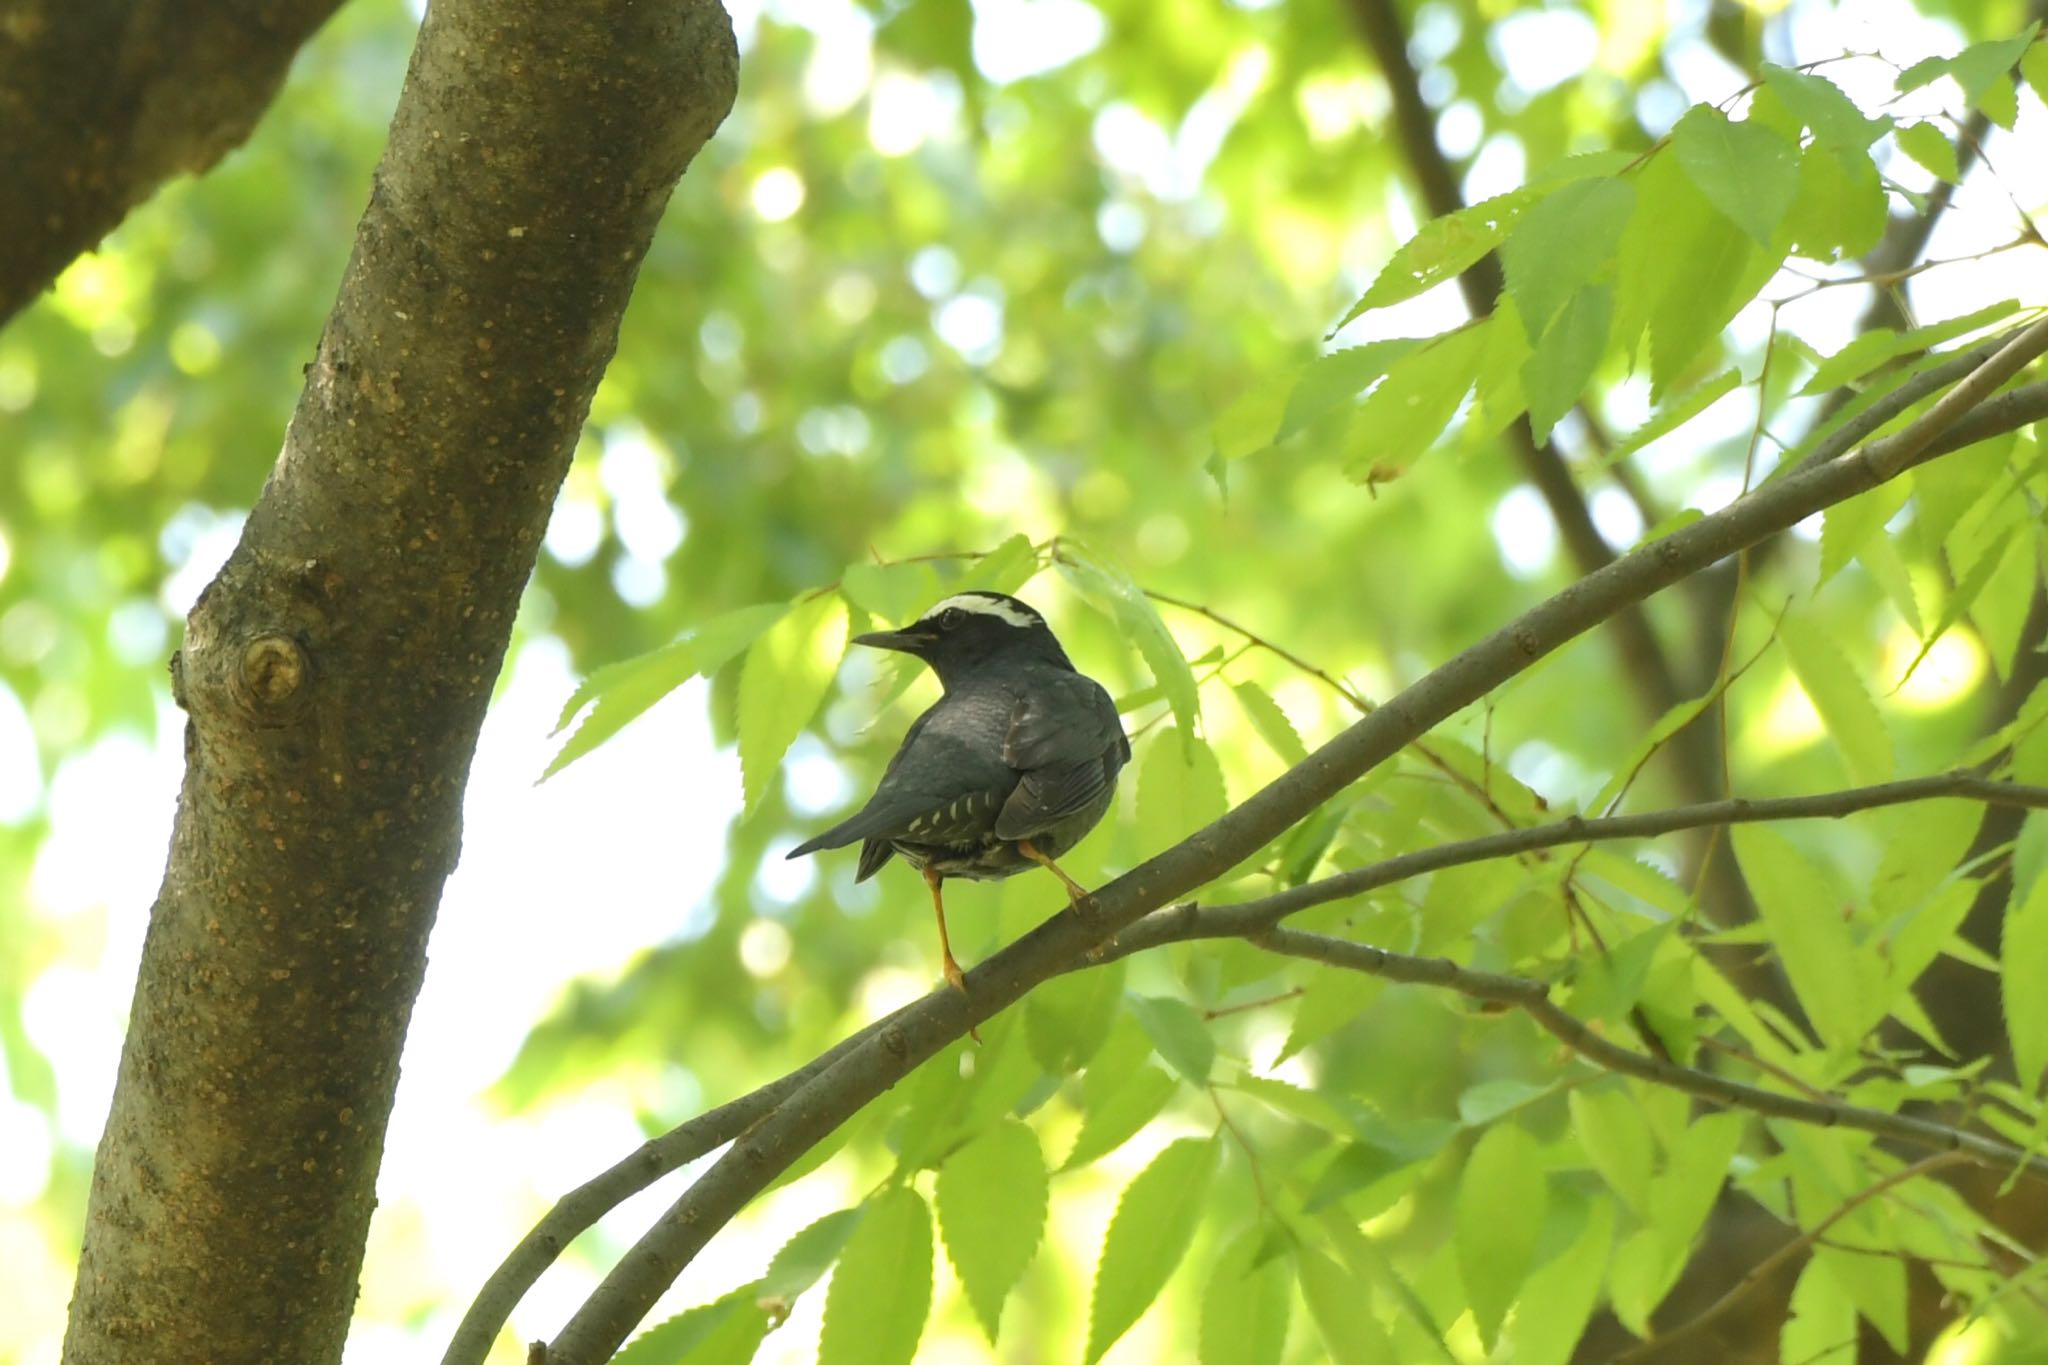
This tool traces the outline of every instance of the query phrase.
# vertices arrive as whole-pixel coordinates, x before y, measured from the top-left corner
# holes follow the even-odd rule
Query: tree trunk
[[[537,0],[436,0],[426,19],[350,263],[277,463],[230,561],[193,610],[172,675],[187,722],[187,767],[167,871],[151,918],[111,1115],[98,1154],[64,1358],[69,1362],[319,1362],[339,1359],[350,1318],[403,1039],[443,881],[458,859],[464,779],[523,586],[649,239],[678,176],[731,106],[738,65],[730,24],[716,0],[557,6]]]

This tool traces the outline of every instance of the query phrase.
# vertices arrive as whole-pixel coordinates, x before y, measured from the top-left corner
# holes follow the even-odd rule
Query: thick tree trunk
[[[458,857],[460,800],[479,727],[551,506],[659,213],[684,167],[730,108],[737,74],[732,31],[717,0],[602,0],[566,7],[539,0],[435,0],[424,26],[351,261],[277,464],[232,558],[193,611],[173,679],[188,716],[186,773],[167,873],[152,916],[112,1113],[100,1147],[64,1358],[72,1363],[336,1361],[349,1323],[401,1047],[443,881]]]
[[[11,0],[0,23],[0,156],[7,186],[0,205],[0,323],[28,304],[77,254],[91,248],[164,181],[181,173],[204,171],[245,140],[275,95],[297,51],[339,5],[340,0],[239,0],[225,4],[183,0]]]

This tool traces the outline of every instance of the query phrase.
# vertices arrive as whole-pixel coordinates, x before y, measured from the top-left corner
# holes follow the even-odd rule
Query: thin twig
[[[1937,1152],[1892,1172],[1852,1195],[1811,1228],[1785,1242],[1743,1274],[1740,1279],[1704,1310],[1667,1332],[1656,1333],[1611,1357],[1608,1365],[1624,1365],[1668,1352],[1674,1343],[1702,1331],[1733,1309],[1744,1297],[1800,1253],[1809,1250],[1823,1235],[1860,1207],[1907,1182],[1966,1159],[1961,1151]]]

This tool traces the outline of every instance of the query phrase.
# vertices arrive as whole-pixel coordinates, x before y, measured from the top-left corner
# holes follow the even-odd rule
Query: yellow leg
[[[1069,895],[1072,906],[1079,913],[1089,913],[1094,905],[1090,893],[1076,882],[1057,865],[1055,861],[1035,848],[1029,839],[1018,841],[1016,845],[1018,852],[1052,872],[1064,885]]]
[[[928,866],[921,870],[932,897],[942,951],[944,978],[962,994],[966,993],[964,974],[951,951],[941,890],[942,876]]]

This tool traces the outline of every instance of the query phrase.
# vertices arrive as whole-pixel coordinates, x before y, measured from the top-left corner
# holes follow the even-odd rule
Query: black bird
[[[944,878],[1001,879],[1039,863],[1060,878],[1076,908],[1084,908],[1087,892],[1055,864],[1098,822],[1113,800],[1115,781],[1131,752],[1116,709],[1105,689],[1077,671],[1039,613],[1018,599],[997,592],[971,591],[948,597],[905,629],[862,634],[853,643],[914,654],[937,673],[944,695],[912,724],[874,794],[858,813],[791,851],[789,858],[863,841],[855,881],[866,880],[896,853],[924,875],[937,916],[946,980],[964,992],[964,976],[950,949],[941,889]]]

